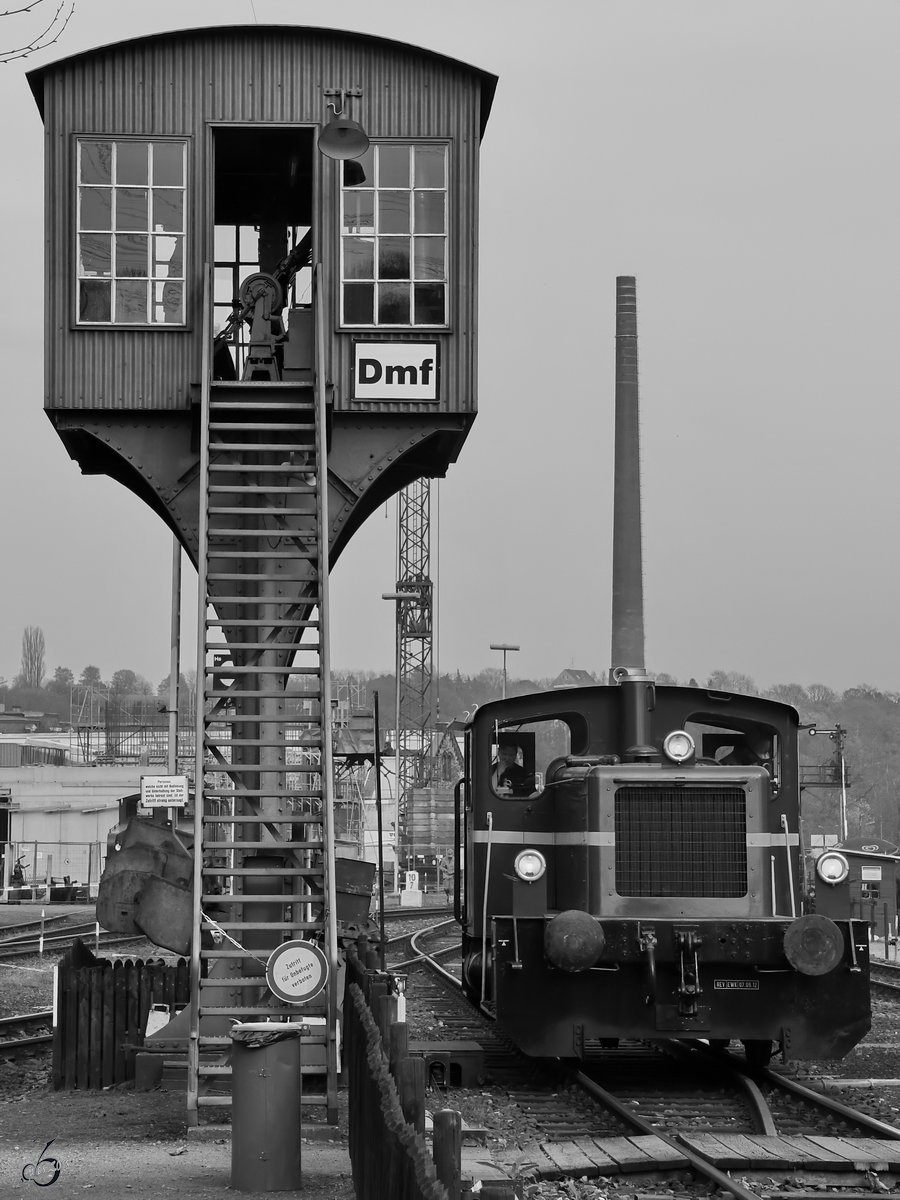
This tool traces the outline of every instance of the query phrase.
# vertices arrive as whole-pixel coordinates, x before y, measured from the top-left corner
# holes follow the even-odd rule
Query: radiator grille
[[[616,890],[620,895],[638,897],[740,897],[747,893],[746,794],[738,787],[718,788],[680,787],[623,787],[617,791],[615,803],[615,854]]]

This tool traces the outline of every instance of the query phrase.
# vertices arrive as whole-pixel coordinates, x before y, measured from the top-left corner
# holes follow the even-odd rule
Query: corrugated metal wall
[[[46,133],[47,321],[46,406],[64,409],[184,409],[190,404],[190,385],[200,380],[202,268],[210,243],[211,151],[210,122],[323,123],[327,115],[323,88],[361,86],[364,94],[353,110],[372,138],[446,137],[451,141],[450,200],[450,332],[436,334],[441,346],[441,411],[470,412],[475,408],[475,352],[478,153],[486,89],[492,89],[491,77],[448,59],[380,40],[325,31],[254,26],[166,35],[121,44],[68,59],[35,72],[31,81],[43,98]],[[76,134],[180,136],[189,137],[188,329],[74,329],[74,143]],[[339,164],[317,155],[316,257],[325,264],[332,378],[337,385],[336,407],[348,407],[353,333],[337,333],[338,206]],[[366,404],[367,411],[435,412],[435,404]],[[433,329],[396,336],[413,340],[435,340]],[[395,336],[393,332],[371,331],[371,336]]]

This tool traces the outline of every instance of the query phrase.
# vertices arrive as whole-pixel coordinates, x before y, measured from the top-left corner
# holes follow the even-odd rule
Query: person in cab
[[[530,794],[533,786],[533,777],[529,777],[524,766],[519,761],[521,748],[517,739],[511,735],[499,734],[495,761],[492,765],[491,781],[493,789],[498,795],[521,796]]]

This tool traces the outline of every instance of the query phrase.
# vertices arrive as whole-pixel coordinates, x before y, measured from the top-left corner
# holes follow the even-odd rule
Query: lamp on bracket
[[[339,103],[329,101],[327,107],[334,114],[321,131],[317,141],[318,149],[326,156],[340,161],[357,159],[364,154],[369,147],[369,138],[360,124],[345,115],[345,102],[348,97],[361,98],[362,88],[324,89],[323,95],[339,97]]]

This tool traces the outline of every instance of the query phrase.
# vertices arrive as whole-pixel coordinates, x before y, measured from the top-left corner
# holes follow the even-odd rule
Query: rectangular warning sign
[[[148,808],[165,807],[185,807],[188,799],[188,781],[187,776],[179,775],[156,775],[152,776],[146,775],[141,777],[141,805]]]

